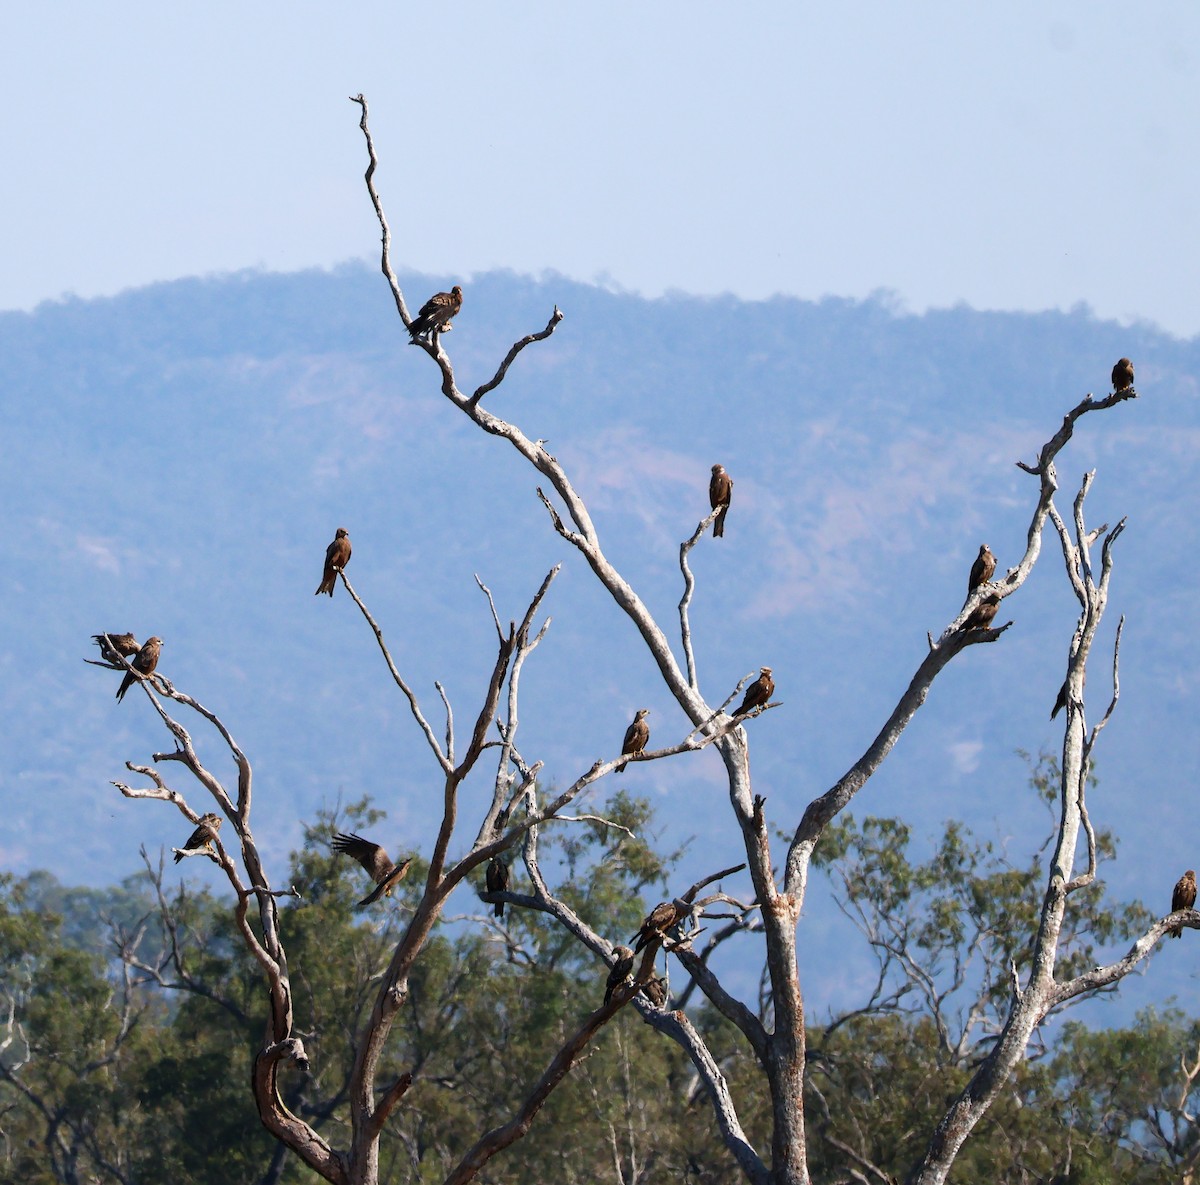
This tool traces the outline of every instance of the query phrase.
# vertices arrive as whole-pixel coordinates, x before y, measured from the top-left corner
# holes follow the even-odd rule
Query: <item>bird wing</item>
[[[393,863],[383,847],[353,833],[349,834],[336,833],[330,845],[337,851],[352,857],[365,868],[377,884],[382,884],[394,869]]]
[[[441,292],[432,296],[421,308],[419,313],[420,317],[441,317],[448,313],[452,315],[457,312],[461,304],[461,299],[448,292]]]

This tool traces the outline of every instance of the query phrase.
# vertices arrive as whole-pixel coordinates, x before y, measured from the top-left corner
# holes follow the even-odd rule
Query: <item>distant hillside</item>
[[[555,624],[523,675],[522,752],[560,782],[616,748],[635,707],[651,706],[656,743],[688,731],[629,627],[550,528],[531,474],[507,445],[476,435],[441,397],[428,358],[408,346],[381,276],[358,264],[334,271],[195,279],[0,316],[0,421],[12,446],[0,483],[14,545],[0,608],[10,646],[0,664],[5,736],[0,868],[50,867],[64,882],[114,882],[137,868],[137,846],[179,843],[182,829],[171,808],[125,802],[107,782],[168,743],[141,696],[114,703],[115,677],[81,662],[100,628],[163,636],[162,671],[222,716],[256,764],[256,834],[278,858],[321,803],[370,791],[387,811],[397,847],[427,844],[439,782],[365,626],[344,594],[315,599],[324,547],[340,524],[355,540],[351,574],[435,720],[441,679],[462,723],[475,713],[495,634],[474,574],[491,587],[502,618],[517,617],[549,567],[565,565],[545,607]],[[962,307],[913,317],[881,300],[644,299],[564,280],[493,274],[474,277],[448,343],[463,388],[488,378],[512,340],[543,326],[556,303],[567,316],[552,339],[526,350],[487,406],[548,443],[586,495],[609,552],[670,632],[680,591],[678,545],[705,512],[708,469],[719,459],[737,482],[726,538],[697,548],[694,624],[701,681],[713,701],[760,663],[773,665],[783,708],[752,724],[756,774],[773,821],[784,827],[860,753],[904,688],[927,643],[959,609],[972,555],[987,540],[1004,567],[1018,556],[1037,485],[1018,469],[1086,391],[1104,392],[1116,357],[1135,359],[1141,399],[1085,421],[1059,463],[1064,514],[1085,469],[1098,469],[1088,520],[1130,519],[1120,543],[1104,649],[1123,611],[1122,702],[1102,742],[1093,817],[1122,836],[1115,887],[1165,911],[1177,872],[1195,865],[1200,833],[1189,821],[1200,702],[1198,648],[1178,561],[1196,547],[1200,343],[1073,313],[985,314]],[[1058,749],[1061,734],[1046,720],[1062,675],[1076,607],[1050,538],[1036,578],[1006,607],[1017,624],[998,645],[972,650],[947,673],[856,811],[905,814],[923,835],[954,814],[1025,855],[1039,843],[1046,815],[1027,789],[1018,750]],[[653,798],[666,845],[694,837],[687,868],[737,862],[714,756],[631,769],[614,783]],[[1103,652],[1093,662],[1089,711],[1098,718],[1106,695]],[[847,923],[814,899],[813,942]],[[452,278],[404,276],[412,305]]]

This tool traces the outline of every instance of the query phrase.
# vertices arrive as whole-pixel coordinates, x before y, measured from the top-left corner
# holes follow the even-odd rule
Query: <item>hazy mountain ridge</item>
[[[256,833],[281,854],[320,800],[372,791],[407,845],[427,838],[435,773],[358,617],[344,595],[314,599],[325,543],[345,524],[356,544],[349,574],[387,632],[397,658],[436,717],[435,677],[444,681],[465,727],[491,662],[494,633],[474,572],[493,589],[502,618],[517,617],[549,567],[564,564],[545,609],[556,622],[523,679],[522,747],[560,781],[616,748],[634,707],[650,706],[656,742],[686,731],[631,630],[549,526],[531,475],[510,448],[475,431],[443,401],[429,360],[407,343],[383,279],[365,264],[324,272],[182,280],[95,301],[69,301],[0,316],[1,417],[18,450],[0,480],[18,538],[33,541],[4,579],[8,633],[37,643],[5,655],[0,691],[10,737],[2,784],[8,815],[0,862],[16,872],[45,864],[48,823],[81,879],[116,879],[136,867],[136,845],[179,842],[172,809],[124,802],[106,782],[166,743],[142,700],[113,704],[114,676],[83,664],[90,634],[105,627],[164,637],[163,672],[222,715],[257,765]],[[565,280],[496,274],[473,277],[448,345],[464,390],[488,379],[512,341],[543,326],[557,303],[567,316],[552,338],[526,349],[487,405],[548,445],[578,479],[608,549],[673,638],[680,587],[677,546],[705,512],[708,466],[721,459],[737,482],[726,537],[692,553],[698,584],[693,615],[703,687],[715,699],[762,662],[774,666],[783,708],[753,725],[757,775],[781,826],[858,755],[908,680],[925,644],[959,609],[971,556],[986,539],[1006,566],[1018,557],[1036,486],[1012,461],[1029,459],[1087,389],[1103,394],[1116,356],[1134,357],[1142,399],[1083,421],[1059,464],[1064,514],[1084,469],[1098,467],[1089,521],[1131,516],[1120,546],[1105,648],[1119,613],[1128,612],[1120,708],[1101,745],[1102,821],[1125,839],[1116,880],[1135,892],[1153,852],[1152,887],[1193,850],[1185,828],[1164,835],[1136,789],[1151,776],[1167,811],[1180,811],[1196,758],[1196,644],[1187,625],[1175,561],[1196,530],[1188,510],[1197,463],[1199,343],[1072,313],[985,313],[959,308],[910,317],[887,303],[672,297],[650,301]],[[1006,608],[1017,627],[955,663],[856,809],[907,815],[920,830],[953,813],[982,828],[1041,817],[1028,801],[1007,821],[1024,779],[1013,750],[1059,744],[1047,722],[1076,612],[1050,537],[1037,575]],[[622,783],[655,799],[673,842],[695,832],[697,859],[728,840],[718,774],[706,756],[672,766],[631,767]],[[411,309],[450,278],[402,276]],[[1091,687],[1099,698],[1107,654],[1095,655]]]

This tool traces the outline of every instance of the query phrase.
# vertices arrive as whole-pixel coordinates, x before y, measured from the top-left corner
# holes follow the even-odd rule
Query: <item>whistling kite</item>
[[[643,994],[659,1009],[665,1007],[668,997],[665,979],[660,976],[655,976],[646,982],[641,989]]]
[[[990,580],[996,568],[996,559],[986,544],[980,546],[978,555],[972,566],[969,576],[968,593],[973,593],[981,584]]]
[[[1068,680],[1065,679],[1060,689],[1049,719],[1053,720],[1059,712],[1066,707],[1068,700]],[[1086,669],[1083,669],[1081,680],[1082,685],[1086,686]]]
[[[118,634],[112,633],[107,636],[111,641],[111,647],[104,634],[93,635],[93,639],[99,647],[104,660],[117,666],[123,666],[119,658],[133,656],[140,649],[140,645],[132,633]]]
[[[633,972],[635,957],[634,952],[631,948],[621,945],[615,945],[613,950],[614,961],[606,979],[606,988],[603,1003],[608,1005],[615,990],[629,979]]]
[[[712,474],[709,487],[710,505],[712,509],[723,507],[715,519],[713,531],[714,538],[723,537],[725,520],[731,500],[731,494],[734,483],[722,465],[716,463],[712,468]]]
[[[334,850],[354,858],[368,871],[377,886],[374,891],[355,906],[360,909],[372,904],[383,895],[390,896],[393,889],[406,874],[413,858],[409,857],[395,865],[382,847],[355,834],[336,833],[330,843]]]
[[[1111,376],[1114,392],[1120,392],[1132,388],[1134,381],[1134,367],[1129,358],[1121,358],[1113,367]]]
[[[1190,909],[1194,906],[1197,895],[1197,889],[1194,870],[1187,870],[1174,887],[1171,908],[1172,913],[1184,909]],[[1169,929],[1170,936],[1174,938],[1180,938],[1182,931],[1181,925]]]
[[[733,713],[735,717],[743,715],[755,708],[766,704],[775,691],[775,686],[772,676],[772,669],[768,667],[761,667],[759,676],[746,690],[744,699],[740,707]]]
[[[348,563],[351,557],[351,542],[346,528],[338,527],[335,538],[327,547],[322,581],[314,595],[325,593],[332,598],[336,582],[336,576]]]
[[[997,613],[1001,598],[997,593],[989,593],[972,612],[960,629],[965,630],[990,627]]]
[[[121,701],[130,687],[142,677],[152,674],[156,668],[163,640],[155,636],[148,639],[146,643],[138,650],[131,663],[133,670],[127,671],[116,695],[116,700]]]
[[[493,856],[486,869],[485,880],[487,892],[492,894],[506,891],[509,883],[509,866],[498,856]],[[503,918],[504,910],[504,901],[496,901],[494,905],[494,916]]]
[[[198,825],[184,845],[182,850],[175,849],[174,862],[179,863],[183,858],[183,851],[194,851],[207,848],[212,851],[212,842],[220,828],[223,819],[216,813],[207,813],[200,817]]]
[[[659,903],[649,914],[631,940],[635,942],[634,951],[639,952],[652,941],[661,941],[665,933],[690,913],[690,906],[676,901]]]
[[[434,295],[422,306],[417,317],[410,324],[409,331],[413,340],[449,329],[451,320],[462,308],[463,294],[460,286],[455,285],[449,293],[442,292]]]
[[[645,719],[649,713],[649,709],[638,709],[635,718],[626,731],[621,752],[622,756],[640,753],[645,750],[649,737],[649,729]],[[615,771],[619,773],[624,771],[628,763],[621,762],[615,767]]]

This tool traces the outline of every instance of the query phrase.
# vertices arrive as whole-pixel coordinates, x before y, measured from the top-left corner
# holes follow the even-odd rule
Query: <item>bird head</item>
[[[760,674],[764,676],[770,676],[772,673],[772,668],[764,666],[760,668]]]
[[[335,534],[335,539],[339,539],[348,537],[348,533],[347,529],[343,527],[338,527]]]

